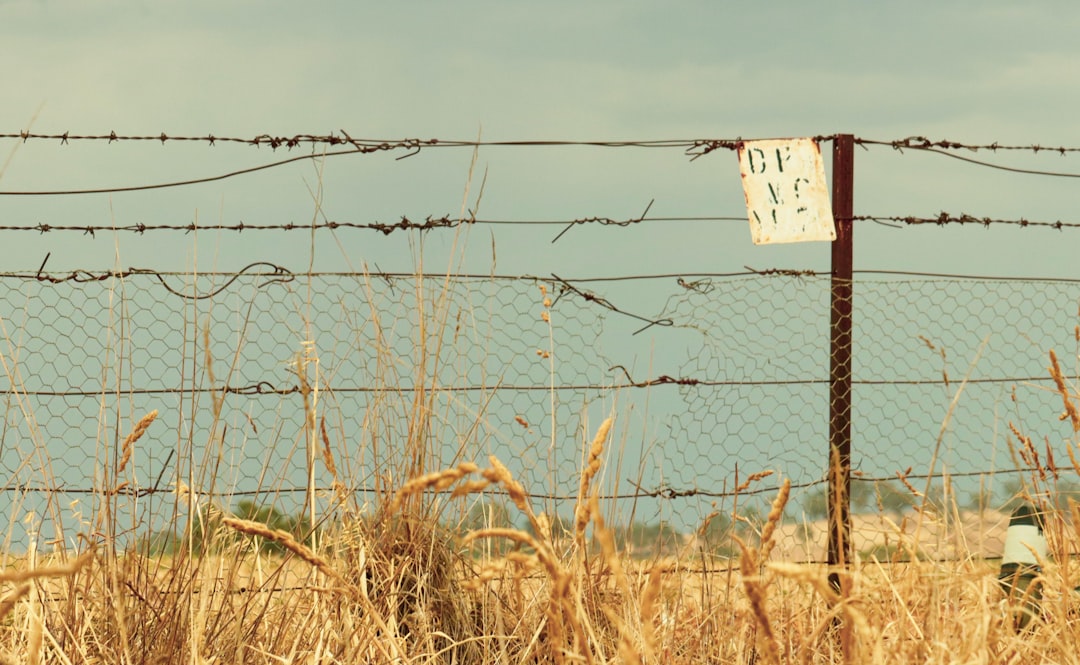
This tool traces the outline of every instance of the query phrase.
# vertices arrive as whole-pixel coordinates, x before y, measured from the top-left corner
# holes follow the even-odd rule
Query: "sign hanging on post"
[[[763,244],[836,240],[836,231],[831,209],[820,146],[812,138],[746,141],[739,144],[738,155],[753,244]]]

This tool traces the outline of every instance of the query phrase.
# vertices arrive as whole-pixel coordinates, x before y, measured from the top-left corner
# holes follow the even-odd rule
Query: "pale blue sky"
[[[1080,145],[1077,26],[1080,14],[1070,3],[866,3],[426,2],[396,3],[36,2],[0,1],[0,83],[5,91],[0,131],[37,131],[236,135],[348,132],[359,137],[471,139],[540,139],[744,138],[849,133],[882,140],[921,135],[973,143]],[[480,216],[516,219],[634,216],[654,197],[653,216],[744,214],[734,155],[723,150],[691,164],[676,151],[491,148],[479,154],[489,176]],[[932,216],[943,210],[993,217],[1070,220],[1073,181],[1000,174],[940,157],[874,149],[856,155],[856,214]],[[218,221],[310,221],[312,207],[306,184],[316,180],[311,164],[175,191],[56,200],[0,199],[0,212],[13,223],[108,223]],[[238,147],[27,144],[18,149],[0,183],[1,190],[134,184],[213,174],[274,159],[269,151]],[[458,213],[469,155],[465,149],[427,153],[398,163],[386,155],[337,158],[324,171],[326,213],[333,219],[365,222]],[[861,224],[855,266],[989,272],[1034,268],[1010,255],[1018,237],[1049,258],[1040,271],[1068,261],[1058,234],[1040,230],[901,230]],[[657,232],[641,228],[572,235],[601,242],[642,271],[686,270],[728,270],[742,265],[827,268],[827,246],[755,249],[743,224],[682,223]],[[500,268],[518,272],[574,272],[596,255],[590,241],[547,246],[552,233],[499,229]],[[46,250],[58,268],[113,261],[114,242],[22,234],[5,268],[36,268]],[[377,260],[383,269],[408,268],[402,241],[362,236],[364,249],[348,246],[351,259]],[[143,265],[162,239],[121,238],[120,264]],[[983,156],[1006,163],[1080,172],[1075,160],[1008,154]],[[283,237],[246,236],[238,251],[295,252]],[[201,252],[232,268],[235,239],[214,237]],[[170,242],[167,263],[181,267],[194,261]],[[321,258],[335,263],[341,252],[331,245]],[[626,270],[624,259],[601,271]],[[964,259],[977,246],[977,263]]]

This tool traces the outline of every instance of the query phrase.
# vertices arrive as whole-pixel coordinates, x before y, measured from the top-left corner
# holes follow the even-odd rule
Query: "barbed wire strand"
[[[402,386],[386,387],[325,385],[322,389],[331,394],[395,394],[421,391],[439,393],[491,392],[495,390],[510,392],[599,392],[615,390],[651,388],[662,386],[697,387],[768,387],[829,385],[828,378],[772,379],[705,379],[660,375],[654,378],[638,381],[618,381],[607,383],[538,384],[500,384],[497,388],[489,384],[430,387]],[[266,380],[234,387],[229,385],[208,388],[132,388],[119,391],[126,396],[165,396],[170,395],[227,394],[249,396],[283,396],[302,394],[303,387],[293,384],[278,386]],[[115,390],[25,390],[7,391],[34,397],[78,397],[99,399],[117,394]],[[922,379],[853,379],[851,384],[866,386],[949,386],[951,382],[943,378]],[[1053,383],[1052,378],[1045,376],[1008,376],[1004,377],[985,377],[968,379],[967,384],[1020,384]],[[1080,380],[1080,375],[1063,375],[1068,380]],[[611,368],[623,370],[622,365]]]
[[[717,499],[776,494],[780,485],[767,484],[738,490],[717,491],[693,487],[679,489],[663,484],[651,489],[644,488],[628,479],[636,491],[597,494],[600,501],[619,501],[649,498],[668,500],[696,497]],[[0,486],[0,492],[10,492],[142,497],[154,494],[177,494],[175,487],[151,487],[129,486],[117,488],[51,486],[15,483]],[[311,490],[307,485],[279,486],[249,490],[204,490],[189,488],[183,490],[203,498],[230,498],[256,496],[266,494],[304,494]],[[938,478],[974,478],[997,475],[1017,475],[1040,472],[1037,466],[1001,469],[928,474],[904,473],[901,478],[908,480],[924,480]],[[524,490],[524,495],[533,501],[577,501],[580,497],[575,493],[558,493]],[[344,487],[338,486],[315,486],[316,493],[344,492],[376,496],[385,491],[363,486]],[[852,483],[902,483],[900,476],[869,476],[852,475]],[[805,490],[828,485],[828,480],[824,477],[791,485],[792,490]],[[505,489],[488,488],[483,493],[492,496],[511,496]],[[440,490],[425,490],[435,495],[450,496],[453,488]],[[1065,475],[1080,474],[1072,467],[1061,467],[1058,472]]]
[[[648,281],[671,279],[682,288],[707,294],[713,286],[709,281],[715,279],[782,278],[831,279],[830,272],[809,269],[773,268],[756,268],[744,265],[744,271],[718,272],[641,273],[636,274],[562,277],[503,273],[462,273],[454,275],[455,279],[466,281],[481,280],[544,282],[553,288],[564,284]],[[250,263],[240,270],[199,272],[200,276],[208,279],[227,278],[232,279],[244,274],[250,277],[266,277],[273,281],[290,282],[299,274],[316,278],[372,278],[390,281],[408,279],[445,280],[447,274],[437,272],[427,273],[383,271],[318,271],[296,273],[283,266],[265,261]],[[41,268],[37,272],[14,271],[0,272],[0,280],[38,281],[46,285],[102,281],[112,278],[148,277],[160,281],[166,278],[190,277],[190,272],[161,270],[133,267],[123,270],[108,270],[97,272],[81,269],[67,271],[61,275],[45,273],[43,267],[52,253],[47,253]],[[1038,283],[1080,283],[1080,278],[1070,278],[1039,276],[1012,276],[873,269],[856,269],[853,274],[957,281],[1014,281]],[[172,291],[182,297],[205,297],[198,294],[184,294]],[[265,266],[269,270],[255,271],[254,266]]]
[[[674,325],[674,321],[668,318],[660,319],[652,319],[620,309],[604,298],[574,286],[566,280],[553,273],[552,275],[559,287],[559,294],[552,303],[552,308],[565,293],[571,293],[580,297],[587,302],[594,303],[612,312],[635,319],[647,324],[631,334],[635,335],[655,325],[669,327]]]
[[[417,155],[423,148],[446,147],[477,147],[486,146],[546,147],[567,146],[664,148],[673,147],[683,148],[691,161],[719,149],[735,150],[742,142],[722,139],[639,141],[458,141],[407,139],[395,142],[356,140],[346,137],[314,137],[306,136],[301,140],[266,137],[262,140],[275,149],[283,144],[290,148],[303,142],[353,145],[353,149],[316,152],[216,175],[177,181],[171,181],[139,185],[56,190],[16,190],[0,191],[0,196],[66,196],[120,193],[182,187],[218,181],[282,166],[300,161],[354,154],[367,154],[405,149],[412,151],[396,159],[403,159]],[[224,139],[216,137],[170,137],[164,134],[158,137],[103,135],[92,136],[58,135],[37,135],[21,133],[0,135],[0,138],[18,138],[25,141],[32,137],[60,139],[63,144],[78,139],[120,141],[160,140],[163,145],[169,140],[206,141],[211,145]],[[233,138],[229,141],[259,145],[258,139],[247,140]]]
[[[421,223],[404,216],[396,223],[372,222],[368,223],[333,221],[310,223],[250,223],[241,221],[234,224],[207,224],[191,222],[183,224],[154,224],[140,223],[116,226],[96,224],[51,224],[42,222],[18,225],[0,225],[0,231],[27,231],[41,234],[53,232],[73,231],[92,236],[99,232],[129,232],[140,234],[156,231],[182,231],[186,233],[219,230],[240,232],[273,230],[288,231],[301,231],[351,229],[375,230],[387,235],[400,230],[416,230],[423,231],[445,228],[449,229],[465,225],[502,225],[525,226],[555,225],[568,227],[551,242],[558,240],[569,228],[578,225],[594,223],[602,226],[618,226],[623,227],[646,222],[747,222],[746,216],[676,216],[618,219],[607,217],[587,217],[570,220],[488,219],[457,218],[428,216]]]
[[[901,153],[906,149],[935,154],[983,167],[1012,173],[1061,178],[1080,178],[1080,173],[1023,168],[994,163],[957,154],[951,150],[964,149],[975,151],[980,149],[993,150],[1003,149],[1018,150],[1023,149],[1035,152],[1056,152],[1061,155],[1077,152],[1080,148],[1046,148],[1039,146],[1002,146],[994,144],[986,146],[977,146],[945,141],[932,142],[920,137],[887,142],[886,141],[856,140],[858,144],[864,147],[871,145],[889,146]]]
[[[304,133],[281,135],[261,134],[249,137],[205,135],[135,134],[121,134],[111,130],[108,134],[42,133],[24,131],[0,133],[0,138],[21,141],[57,141],[62,145],[78,142],[105,142],[109,144],[129,142],[178,143],[203,143],[211,147],[221,144],[235,144],[248,146],[292,149],[305,145],[350,146],[386,150],[402,147],[412,149],[442,147],[544,147],[573,146],[617,148],[677,148],[698,150],[737,149],[740,143],[765,138],[680,138],[633,140],[578,140],[556,139],[478,140],[418,139],[355,138],[342,128],[338,133],[318,134]],[[911,136],[899,139],[881,140],[855,136],[854,142],[859,145],[881,145],[899,150],[936,148],[945,150],[1002,151],[1066,154],[1080,152],[1080,147],[1048,146],[1037,144],[1005,144],[998,142],[976,144],[947,139],[934,140],[923,136]],[[813,136],[818,143],[834,140],[837,134]]]
[[[187,233],[198,231],[299,231],[353,229],[376,231],[387,235],[400,230],[416,230],[423,231],[444,228],[450,229],[465,225],[552,226],[571,227],[575,225],[592,224],[623,227],[648,222],[747,222],[747,216],[674,216],[619,219],[603,216],[584,217],[570,220],[510,219],[484,219],[440,217],[429,215],[422,221],[415,221],[403,215],[398,222],[388,223],[376,221],[367,223],[329,220],[324,222],[308,223],[251,223],[242,221],[232,224],[209,224],[190,222],[182,224],[154,224],[142,223],[123,225],[83,224],[53,224],[41,222],[18,225],[0,225],[0,231],[27,231],[41,234],[53,232],[76,232],[92,236],[99,232],[129,232],[141,235],[148,232],[161,231],[181,231]]]
[[[211,145],[221,142],[245,143],[251,145],[269,145],[274,149],[284,145],[290,149],[303,143],[353,146],[347,150],[324,150],[212,176],[139,185],[49,190],[0,190],[0,196],[68,196],[133,192],[182,187],[218,181],[282,166],[299,161],[354,154],[367,154],[405,149],[411,151],[397,159],[415,156],[423,149],[438,147],[477,147],[485,146],[546,147],[567,146],[663,148],[678,147],[693,161],[719,149],[736,150],[745,142],[741,139],[712,139],[633,141],[576,141],[554,140],[500,141],[450,141],[435,139],[406,139],[394,142],[354,139],[348,136],[326,136],[298,135],[290,138],[262,136],[250,140],[231,137],[171,137],[163,133],[157,136],[118,136],[114,132],[107,135],[35,134],[22,132],[0,134],[0,138],[19,139],[25,142],[31,139],[56,139],[65,144],[73,140],[106,140],[110,143],[122,141],[160,141],[163,145],[169,141],[204,141]],[[931,142],[920,137],[887,142],[858,139],[859,145],[888,145],[897,150],[909,149],[935,153],[981,166],[1015,173],[1055,177],[1080,178],[1080,174],[1004,166],[955,154],[947,150],[961,147],[976,148],[953,142]],[[834,135],[813,137],[815,141],[821,142],[836,139]],[[1060,147],[1052,150],[1065,154],[1075,149]],[[1047,149],[1031,145],[1032,150]]]
[[[272,231],[369,230],[388,235],[398,231],[449,229],[469,225],[540,226],[561,226],[565,228],[551,242],[557,241],[574,226],[591,224],[622,227],[650,223],[701,222],[724,222],[747,223],[746,215],[678,215],[649,217],[645,215],[623,219],[606,216],[590,216],[571,219],[478,219],[428,215],[420,222],[403,215],[397,222],[357,222],[330,220],[312,223],[304,222],[256,223],[241,221],[232,224],[176,223],[140,223],[121,225],[93,224],[54,224],[42,222],[0,225],[0,231],[31,232],[42,234],[56,232],[76,232],[94,237],[100,232],[133,233],[139,235],[157,231],[177,231],[188,233],[199,231]],[[1010,219],[944,212],[932,217],[909,215],[858,215],[851,217],[853,221],[872,222],[894,226],[955,225],[973,225],[985,227],[1007,225],[1029,228],[1042,227],[1061,231],[1080,228],[1080,222],[1031,220],[1024,218]]]
[[[163,189],[181,187],[218,181],[279,167],[296,162],[353,154],[360,154],[362,150],[340,150],[298,156],[243,169],[236,170],[217,175],[178,181],[172,181],[142,185],[60,190],[38,190],[0,191],[0,196],[64,196],[120,193]]]
[[[879,216],[867,215],[853,216],[853,220],[862,221],[889,222],[903,224],[910,226],[931,225],[943,226],[951,224],[962,225],[976,225],[987,227],[994,225],[1012,225],[1024,228],[1033,227],[1042,227],[1060,230],[1080,228],[1080,222],[1067,222],[1059,220],[1052,221],[1035,221],[1024,218],[1014,219],[1005,219],[986,217],[979,217],[963,213],[957,215],[945,212],[941,212],[937,217],[902,216]]]
[[[249,146],[292,149],[306,144],[336,146],[346,145],[373,150],[412,149],[442,147],[472,148],[477,147],[550,147],[571,146],[617,148],[663,148],[702,149],[707,147],[736,149],[742,139],[714,139],[692,138],[631,140],[518,139],[510,140],[467,140],[428,138],[380,139],[351,137],[345,130],[339,130],[340,134],[296,134],[291,136],[263,134],[252,137],[220,136],[170,135],[164,132],[154,135],[125,135],[112,131],[108,134],[37,133],[26,131],[0,133],[0,139],[13,139],[25,142],[33,140],[59,141],[62,146],[74,142],[159,142],[163,145],[169,142],[196,142],[214,146],[220,143],[244,144]],[[832,136],[821,136],[820,141],[831,140]]]
[[[912,136],[907,138],[891,140],[876,140],[858,137],[853,140],[858,145],[874,145],[891,147],[897,150],[914,149],[968,150],[973,152],[984,151],[1020,151],[1036,153],[1057,153],[1062,156],[1072,153],[1080,152],[1080,147],[1052,146],[1045,146],[1037,144],[1002,144],[998,142],[987,144],[969,144],[962,142],[950,140],[932,140],[922,136]]]
[[[1028,169],[1003,165],[975,159],[952,153],[944,150],[933,148],[918,148],[922,151],[942,155],[947,157],[987,168],[1020,174],[1067,178],[1080,178],[1080,173],[1070,172],[1063,172],[1035,169]]]
[[[415,138],[391,139],[353,138],[343,128],[340,133],[279,135],[262,134],[251,137],[204,135],[171,135],[164,132],[158,134],[126,135],[112,131],[106,134],[38,133],[26,131],[0,133],[0,139],[27,141],[57,141],[62,145],[78,142],[105,142],[109,144],[129,142],[180,143],[203,143],[211,147],[221,144],[233,144],[261,147],[293,149],[304,145],[333,147],[347,145],[367,151],[383,151],[399,149],[417,150],[430,148],[523,147],[554,147],[567,146],[618,148],[681,148],[694,158],[719,149],[737,150],[743,142],[766,138],[690,138],[622,140],[517,139],[513,140],[491,140],[423,139]],[[899,150],[937,150],[1000,151],[1054,153],[1063,156],[1080,151],[1080,147],[1060,146],[1047,146],[1039,144],[1005,144],[997,142],[978,144],[946,139],[933,140],[923,136],[912,136],[899,139],[883,140],[855,136],[854,143],[864,146],[884,146]],[[835,140],[837,134],[812,136],[819,143]]]

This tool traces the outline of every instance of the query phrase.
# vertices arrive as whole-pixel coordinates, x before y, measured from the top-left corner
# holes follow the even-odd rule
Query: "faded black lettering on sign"
[[[835,239],[835,230],[829,207],[820,149],[810,138],[784,140],[756,141],[743,142],[739,150],[740,170],[742,175],[753,239],[756,244]]]

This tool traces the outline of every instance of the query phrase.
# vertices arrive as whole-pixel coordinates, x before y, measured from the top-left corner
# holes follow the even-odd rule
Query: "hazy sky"
[[[916,135],[974,143],[1080,145],[1077,26],[1080,12],[1067,2],[896,3],[554,2],[361,3],[353,2],[79,2],[2,0],[0,4],[0,53],[5,104],[0,109],[0,131],[249,135],[346,132],[356,137],[474,139],[573,139],[747,138],[845,133],[886,141]],[[478,166],[489,174],[479,217],[514,219],[630,218],[654,199],[653,216],[745,215],[734,155],[723,150],[691,163],[679,150],[524,149],[482,149]],[[496,233],[500,271],[585,273],[728,270],[746,265],[827,269],[827,245],[754,249],[744,223],[719,222],[613,229],[578,229],[553,246],[553,230],[489,229],[477,244],[477,265],[490,268],[489,232]],[[1070,220],[1073,180],[1003,174],[934,155],[876,148],[856,154],[856,214],[933,216],[942,211],[995,217]],[[314,166],[305,164],[181,190],[61,199],[0,199],[4,223],[308,222],[314,209],[308,190],[320,180]],[[0,190],[128,185],[222,173],[282,156],[243,146],[32,144],[19,145],[0,181]],[[395,162],[392,155],[354,156],[328,161],[322,174],[324,213],[337,221],[389,221],[459,213],[470,153],[446,149]],[[895,229],[859,224],[855,267],[1055,273],[1069,258],[1060,233],[1035,229]],[[47,251],[51,266],[70,268],[114,263],[115,239],[22,233],[8,241],[7,269],[36,269]],[[387,270],[411,267],[405,240],[354,231],[319,252],[326,266],[371,260]],[[200,258],[233,268],[256,250],[285,264],[298,237],[224,234],[200,242]],[[121,238],[119,264],[189,267],[195,259],[190,237]],[[998,163],[1080,172],[1078,160],[1047,155],[978,154]],[[1018,258],[1013,250],[1022,235],[1027,255]],[[1049,259],[1034,266],[1026,259],[1037,252]],[[7,160],[15,141],[0,143]]]

